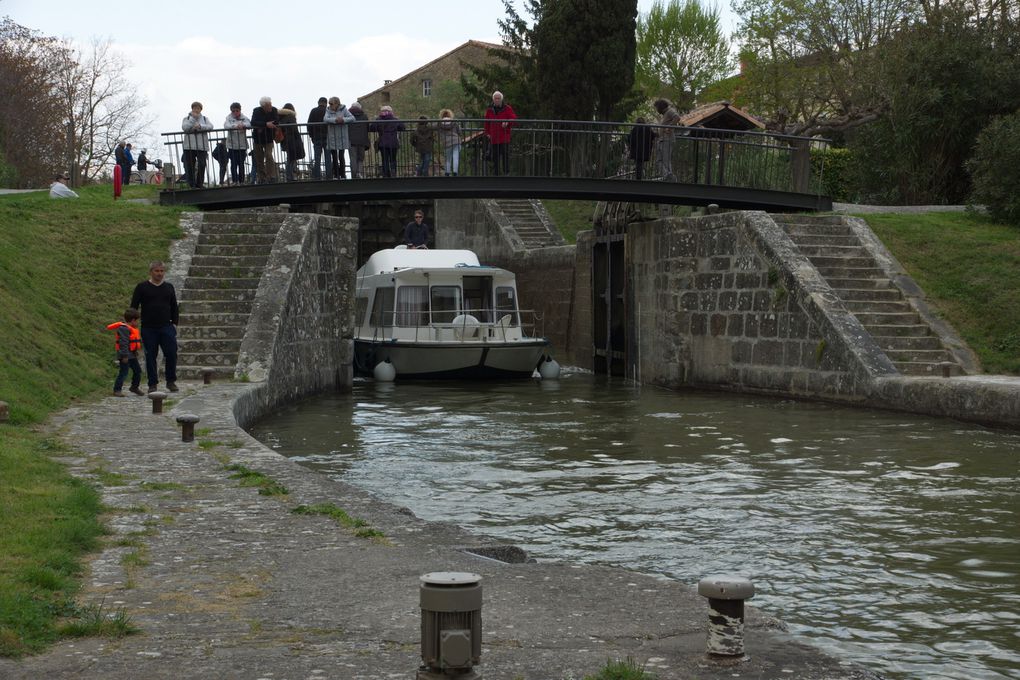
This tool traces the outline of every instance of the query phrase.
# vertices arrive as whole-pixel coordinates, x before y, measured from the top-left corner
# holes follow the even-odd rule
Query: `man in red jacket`
[[[490,141],[490,148],[493,165],[493,174],[496,176],[509,174],[509,151],[511,138],[512,120],[516,119],[516,115],[511,107],[503,102],[503,94],[496,90],[492,95],[492,103],[485,112],[485,119],[484,130]]]

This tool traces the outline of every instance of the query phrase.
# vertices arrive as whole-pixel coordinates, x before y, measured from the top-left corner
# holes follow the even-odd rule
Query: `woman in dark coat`
[[[377,147],[381,153],[383,177],[397,177],[397,156],[400,142],[398,134],[406,129],[402,121],[396,118],[390,105],[381,106],[379,117],[370,124],[370,131],[378,133]]]
[[[629,156],[635,162],[635,178],[639,180],[643,179],[643,164],[651,158],[652,148],[655,136],[653,129],[646,124],[645,118],[639,117],[628,138]]]
[[[287,103],[279,111],[279,120],[284,132],[284,139],[281,145],[283,150],[287,155],[285,170],[286,181],[295,181],[297,161],[305,157],[305,151],[300,132],[297,127],[296,111],[292,104]]]

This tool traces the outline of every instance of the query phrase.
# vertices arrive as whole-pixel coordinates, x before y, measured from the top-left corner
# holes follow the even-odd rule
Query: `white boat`
[[[357,272],[354,343],[356,371],[371,375],[379,363],[391,363],[397,378],[529,378],[547,352],[548,340],[528,333],[534,326],[534,315],[519,309],[515,275],[501,268],[480,265],[477,256],[470,250],[424,250],[399,247],[375,252]]]

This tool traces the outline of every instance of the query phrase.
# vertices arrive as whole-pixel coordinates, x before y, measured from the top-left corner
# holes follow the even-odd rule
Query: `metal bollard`
[[[4,401],[0,401],[0,422],[7,422],[9,419],[9,407],[8,403]]]
[[[942,377],[947,378],[952,377],[952,371],[954,364],[951,362],[945,361],[947,362],[940,362],[939,366],[941,370]]]
[[[417,671],[416,680],[482,680],[473,667],[480,662],[481,646],[481,616],[482,596],[481,577],[477,574],[461,572],[434,572],[420,576],[421,638],[421,654],[422,664]]]
[[[211,384],[215,369],[211,368],[203,368],[201,371],[203,379],[203,384],[207,385]]]
[[[698,593],[709,599],[709,617],[707,654],[727,657],[744,656],[744,600],[753,597],[755,591],[754,586],[749,579],[736,575],[712,575],[699,580]]]
[[[195,426],[200,420],[199,416],[192,414],[181,414],[176,417],[176,421],[182,426],[182,442],[189,442],[194,441]]]
[[[152,414],[161,414],[163,411],[163,401],[168,397],[167,393],[158,391],[148,393],[148,397],[152,402]]]

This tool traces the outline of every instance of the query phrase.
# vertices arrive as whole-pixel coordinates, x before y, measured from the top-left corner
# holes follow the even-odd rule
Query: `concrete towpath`
[[[610,659],[633,658],[662,680],[685,678],[875,678],[872,674],[826,656],[785,634],[780,623],[750,608],[745,660],[715,661],[705,655],[707,606],[691,585],[617,569],[552,562],[506,563],[464,552],[491,542],[453,526],[428,522],[275,454],[237,427],[229,404],[252,385],[184,383],[167,414],[153,415],[147,398],[107,398],[63,412],[52,424],[77,453],[64,460],[74,474],[100,483],[112,533],[105,549],[91,560],[81,599],[127,613],[140,633],[119,639],[89,638],[60,643],[44,654],[19,661],[0,660],[1,678],[242,678],[363,680],[413,678],[420,661],[419,575],[435,571],[465,571],[481,574],[484,594],[481,673],[488,680],[558,680],[594,674]],[[294,514],[295,506],[330,502],[385,534],[385,538],[361,538],[328,517]],[[239,464],[266,475],[289,490],[287,495],[265,496],[233,479],[226,464]],[[201,416],[196,442],[183,443],[173,415],[184,411]]]

